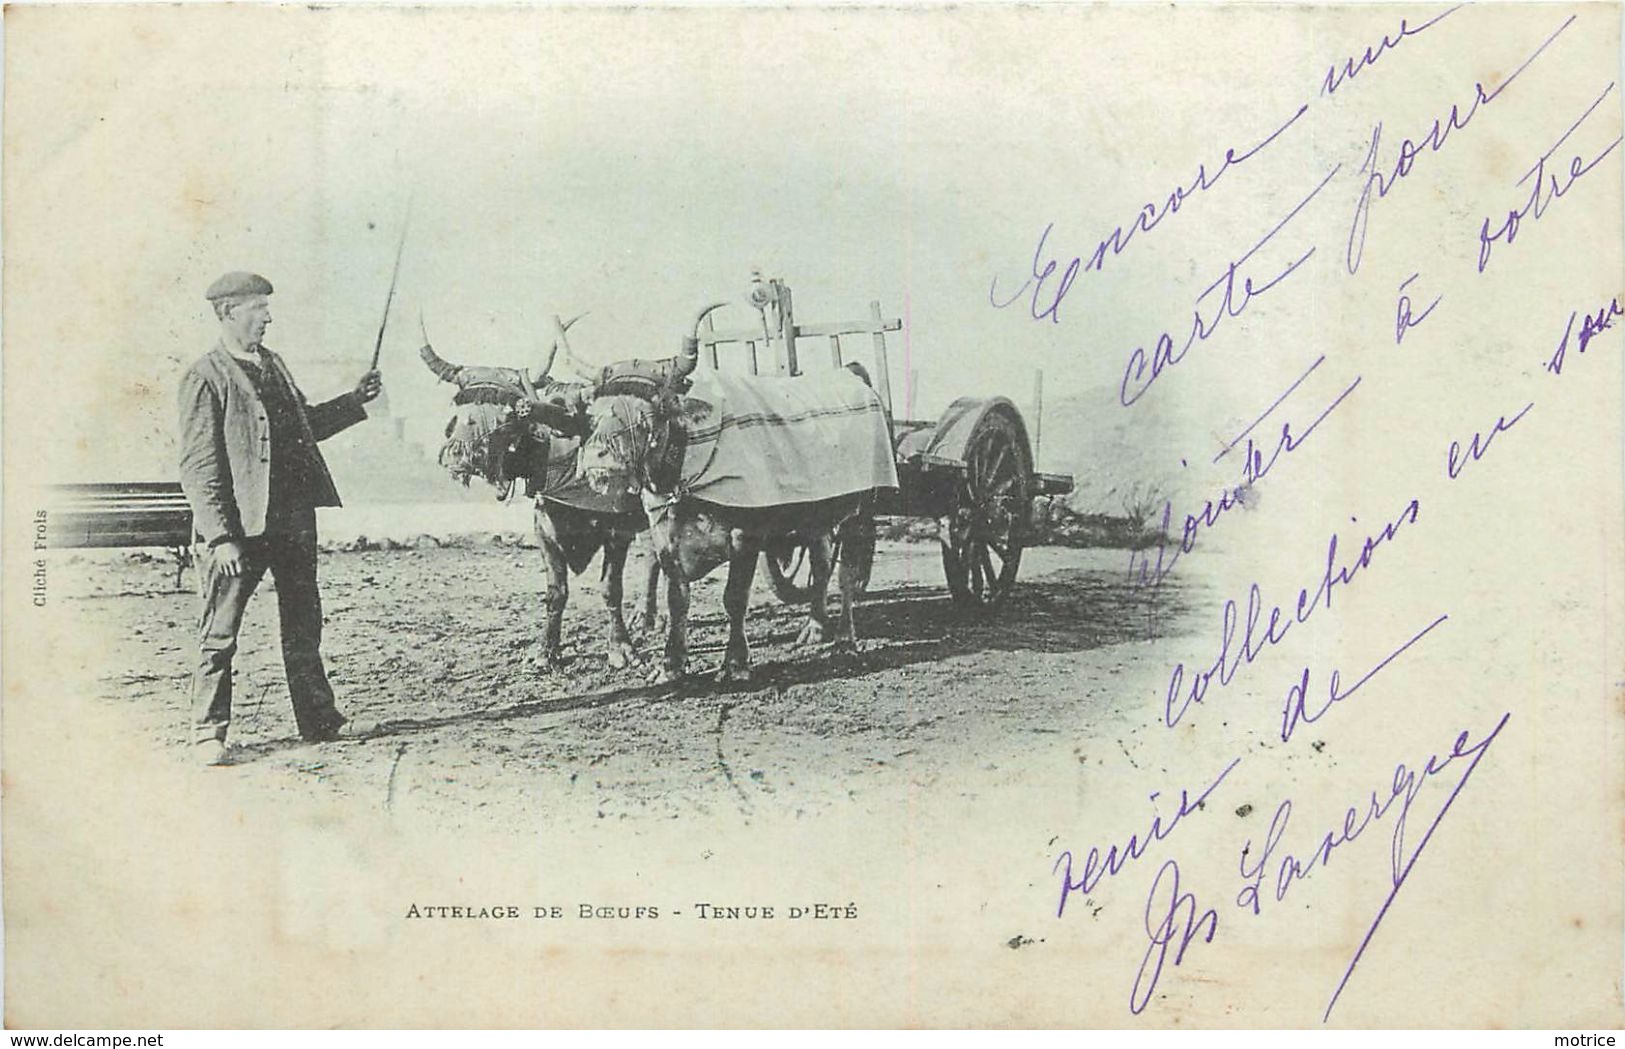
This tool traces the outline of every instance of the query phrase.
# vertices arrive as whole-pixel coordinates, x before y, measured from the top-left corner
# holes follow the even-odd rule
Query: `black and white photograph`
[[[1100,4],[917,7],[21,5],[4,12],[3,831],[5,1023],[13,1029],[748,1028],[1620,1028],[1625,710],[1625,402],[1619,6],[1602,4]]]

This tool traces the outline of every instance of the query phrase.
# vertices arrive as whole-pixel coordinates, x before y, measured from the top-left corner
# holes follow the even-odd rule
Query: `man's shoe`
[[[230,749],[224,739],[210,738],[196,742],[194,749],[202,765],[208,767],[230,765]]]
[[[312,729],[308,732],[300,732],[308,744],[329,744],[336,739],[345,739],[346,734],[345,727],[348,722],[344,717],[316,729]]]
[[[366,739],[379,729],[379,725],[373,721],[363,721],[359,724],[341,715],[339,721],[302,734],[308,744],[330,744],[347,740]]]

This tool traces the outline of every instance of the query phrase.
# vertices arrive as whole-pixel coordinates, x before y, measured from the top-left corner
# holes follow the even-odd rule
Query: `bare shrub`
[[[1161,513],[1167,501],[1163,486],[1156,481],[1139,481],[1129,486],[1121,495],[1121,505],[1131,533],[1137,536],[1144,536],[1160,522]]]

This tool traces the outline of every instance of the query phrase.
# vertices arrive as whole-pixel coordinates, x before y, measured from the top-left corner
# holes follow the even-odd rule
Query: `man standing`
[[[226,763],[232,692],[232,660],[246,603],[267,570],[276,581],[283,660],[297,726],[302,738],[313,741],[333,740],[346,720],[337,710],[320,654],[322,614],[318,588],[315,507],[341,505],[317,443],[367,417],[363,405],[377,396],[382,384],[376,371],[367,373],[352,391],[318,405],[308,405],[280,357],[261,344],[271,318],[267,300],[273,286],[260,275],[233,271],[216,280],[206,292],[222,328],[219,343],[191,367],[179,384],[180,480],[193,515],[202,605],[199,632],[200,652],[193,679],[192,719],[199,758],[209,765]]]

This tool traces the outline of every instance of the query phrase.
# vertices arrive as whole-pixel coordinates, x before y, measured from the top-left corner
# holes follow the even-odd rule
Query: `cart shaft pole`
[[[1034,379],[1034,428],[1033,453],[1034,469],[1036,469],[1040,454],[1042,434],[1043,404],[1043,369],[1036,369]]]

